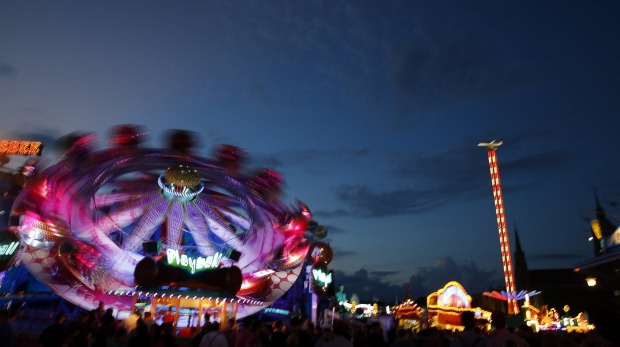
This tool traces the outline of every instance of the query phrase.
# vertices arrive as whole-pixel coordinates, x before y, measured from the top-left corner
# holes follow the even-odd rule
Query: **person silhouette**
[[[55,317],[54,321],[51,325],[47,326],[37,340],[45,347],[62,347],[67,337],[67,331],[64,324],[66,317],[65,313],[59,312]]]

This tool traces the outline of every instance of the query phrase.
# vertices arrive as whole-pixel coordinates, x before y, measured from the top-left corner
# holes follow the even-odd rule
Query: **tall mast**
[[[508,311],[509,315],[515,315],[519,313],[519,307],[517,302],[514,298],[515,291],[515,284],[513,272],[513,267],[509,239],[506,222],[504,205],[498,164],[496,151],[499,146],[503,144],[503,141],[495,141],[479,143],[477,146],[486,147],[488,156],[493,195],[495,206],[500,245],[501,254],[507,293]]]

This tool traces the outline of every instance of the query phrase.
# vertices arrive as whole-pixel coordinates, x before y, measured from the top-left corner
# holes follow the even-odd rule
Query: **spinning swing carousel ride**
[[[289,205],[280,201],[284,177],[272,169],[261,169],[247,175],[243,170],[244,150],[224,144],[218,148],[213,158],[202,158],[191,153],[194,141],[190,132],[176,131],[171,137],[167,148],[142,148],[143,134],[136,126],[119,126],[113,130],[110,149],[93,150],[94,137],[90,135],[75,137],[70,149],[61,161],[31,176],[14,203],[11,216],[16,222],[9,229],[22,241],[18,257],[33,275],[63,298],[86,309],[94,309],[101,302],[125,315],[138,305],[155,312],[162,307],[174,308],[177,317],[183,313],[182,308],[189,307],[198,319],[208,310],[239,318],[258,312],[282,296],[298,278],[307,256],[320,255],[323,243],[314,241],[326,235],[326,229],[314,221],[307,206],[299,202]]]

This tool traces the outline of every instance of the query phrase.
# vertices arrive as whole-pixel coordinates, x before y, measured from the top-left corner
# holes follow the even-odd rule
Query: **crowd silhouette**
[[[515,329],[506,327],[506,315],[494,311],[492,318],[493,328],[488,332],[475,325],[474,317],[466,313],[462,315],[463,331],[454,331],[429,328],[419,331],[391,329],[385,332],[379,320],[365,324],[355,324],[337,320],[327,325],[314,326],[310,320],[294,317],[288,322],[277,320],[269,322],[249,316],[239,323],[232,319],[221,324],[205,314],[205,325],[192,331],[191,336],[179,337],[173,322],[167,319],[158,324],[149,312],[142,314],[138,310],[122,320],[115,319],[112,309],[105,309],[102,303],[97,309],[82,313],[78,319],[68,322],[65,313],[58,313],[53,320],[38,336],[38,341],[42,347],[475,347],[561,347],[605,347],[618,345],[605,339],[596,331],[585,333],[568,333],[564,331],[544,332],[535,332],[528,326],[522,325]],[[0,346],[17,347],[13,342],[15,334],[11,330],[7,312],[0,310]]]

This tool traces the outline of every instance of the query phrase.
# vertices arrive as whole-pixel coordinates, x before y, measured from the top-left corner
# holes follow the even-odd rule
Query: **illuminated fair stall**
[[[422,317],[425,311],[420,307],[411,299],[407,298],[404,302],[399,305],[391,307],[390,310],[394,314],[396,323],[399,329],[411,330],[415,332],[419,331],[423,328],[422,323]]]
[[[340,286],[339,290],[335,295],[338,302],[339,307],[338,311],[339,315],[343,318],[359,319],[373,317],[378,315],[379,311],[378,305],[376,303],[372,304],[368,303],[361,303],[357,295],[355,294],[352,295],[350,300],[348,299],[344,290],[344,286]]]
[[[427,326],[423,324],[422,319],[425,310],[418,306],[416,302],[411,299],[411,285],[408,283],[405,296],[405,300],[400,304],[395,306],[386,306],[386,313],[389,315],[393,315],[398,329],[411,330],[416,332]]]
[[[543,331],[550,331],[562,330],[570,332],[584,333],[595,329],[595,326],[589,322],[587,313],[583,312],[578,313],[576,317],[571,317],[567,315],[571,308],[567,305],[564,306],[565,317],[561,317],[558,311],[554,308],[549,309],[547,305],[543,305],[540,309],[532,305],[531,304],[528,296],[526,296],[523,307],[525,314],[525,323],[532,328],[534,332]]]
[[[374,304],[359,303],[354,300],[351,302],[346,302],[340,303],[346,310],[349,316],[357,319],[362,318],[366,318],[376,316],[378,313],[378,306],[375,302]]]
[[[460,330],[463,328],[461,324],[461,312],[468,311],[474,312],[475,318],[482,324],[487,324],[490,320],[491,313],[478,307],[473,308],[471,304],[471,297],[465,290],[461,284],[455,281],[450,281],[444,287],[435,292],[431,293],[427,298],[427,306],[429,327],[437,327],[441,329],[455,330],[456,329]]]

